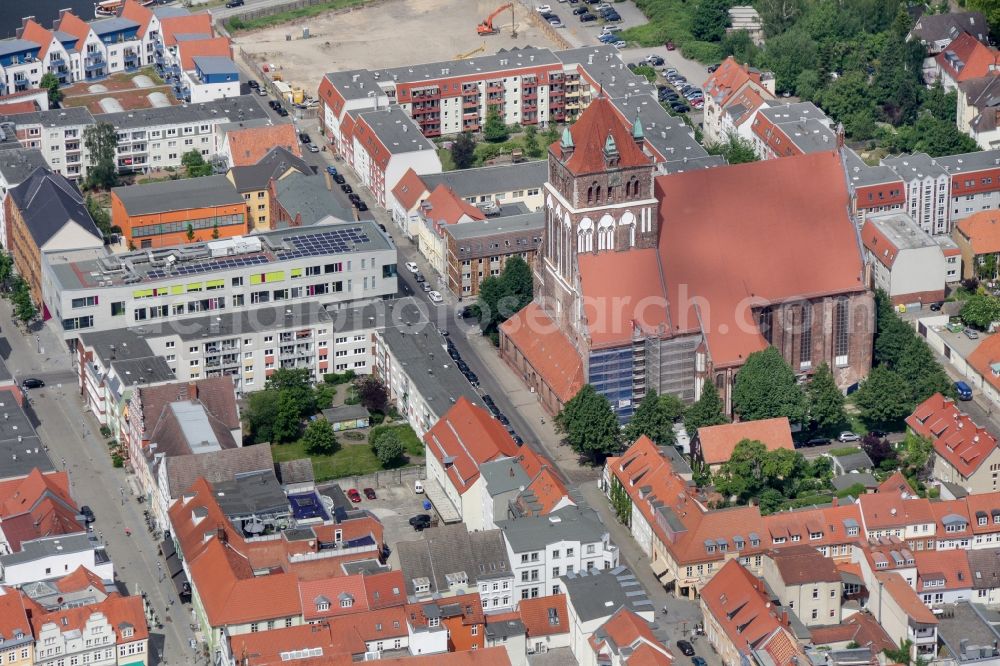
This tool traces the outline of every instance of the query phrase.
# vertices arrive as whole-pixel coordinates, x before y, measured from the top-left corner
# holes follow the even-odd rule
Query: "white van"
[[[414,492],[417,494],[424,494],[424,488],[421,480],[416,480],[414,484]]]

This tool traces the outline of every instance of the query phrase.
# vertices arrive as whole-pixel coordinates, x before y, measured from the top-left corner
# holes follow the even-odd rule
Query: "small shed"
[[[344,404],[321,411],[323,415],[333,426],[334,431],[339,431],[356,429],[368,427],[370,416],[368,410],[363,406],[359,404],[349,405]]]

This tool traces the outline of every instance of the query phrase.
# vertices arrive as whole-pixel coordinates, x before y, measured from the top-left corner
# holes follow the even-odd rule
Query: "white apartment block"
[[[561,590],[559,582],[560,577],[586,571],[610,569],[619,566],[619,550],[610,540],[609,533],[592,510],[570,506],[545,515],[497,521],[497,526],[502,532],[514,576],[515,596],[519,600],[559,594]]]
[[[396,292],[396,246],[371,220],[352,223],[325,225],[114,255],[100,249],[50,253],[43,255],[43,301],[54,318],[61,323],[66,341],[77,337],[77,331],[96,331],[151,325],[167,319],[175,326],[187,319],[248,311],[261,307],[286,306],[309,301],[336,308],[353,307],[388,297]]]
[[[21,551],[0,556],[0,583],[10,586],[19,586],[27,583],[60,578],[69,574],[82,566],[106,581],[114,581],[114,566],[103,546],[92,533],[82,532],[44,537],[21,543]]]

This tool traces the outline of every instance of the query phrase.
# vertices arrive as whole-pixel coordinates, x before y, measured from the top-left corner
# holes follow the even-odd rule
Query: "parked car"
[[[430,292],[432,289],[432,285],[431,287],[430,283],[424,282],[422,285],[422,289],[426,294],[426,292]]]
[[[942,309],[943,303],[941,302],[937,302],[933,303],[929,306],[931,311],[939,311]]]
[[[269,100],[268,104],[271,108],[276,110],[278,108],[279,104],[276,100]]]
[[[588,12],[581,15],[579,17],[580,22],[584,22],[583,23],[596,21],[597,17],[593,14]]]
[[[585,14],[589,12],[588,8],[584,6],[577,6],[572,11],[573,15],[579,16],[580,15]]]
[[[356,206],[356,207],[360,212],[364,212],[368,210],[368,206],[367,205],[364,201],[360,201]]]
[[[627,48],[627,44],[624,40],[614,41],[613,46],[614,46],[619,49]]]
[[[707,72],[709,73],[713,73],[719,69],[720,65],[720,64],[716,63],[718,64],[713,64],[708,66],[707,68]]]
[[[699,656],[692,656],[692,666],[707,666],[707,663],[705,659]]]
[[[614,22],[620,22],[622,19],[620,15],[616,12],[612,11],[601,14],[601,19],[602,17],[605,21]]]
[[[279,107],[276,111],[279,116],[284,117],[288,116],[289,114],[287,110],[282,107]]]
[[[963,331],[967,338],[972,339],[978,339],[979,335],[976,330],[969,327],[965,327]]]
[[[954,386],[960,400],[965,401],[972,400],[973,395],[971,387],[965,381],[955,381]]]
[[[805,442],[805,446],[810,447],[817,446],[821,446],[829,444],[831,440],[826,437],[818,436],[809,439]]]
[[[552,27],[559,28],[563,27],[563,24],[561,20],[558,16],[556,16],[547,20]]]
[[[257,89],[257,94],[260,96],[267,96],[268,94],[267,90],[266,89],[261,87]]]
[[[646,57],[646,62],[655,67],[658,67],[663,65],[665,61],[661,56],[655,54],[651,54]]]
[[[439,303],[443,301],[442,295],[437,291],[431,291],[428,296],[432,302]]]
[[[309,144],[307,150],[312,153],[319,153],[321,149],[320,148],[320,147],[315,144]]]
[[[679,102],[675,102],[670,105],[671,109],[675,112],[680,113],[686,113],[690,111],[690,107],[684,104]]]
[[[374,500],[377,499],[376,493],[374,489],[369,487],[362,490],[366,498],[370,500]]]
[[[551,11],[551,6],[547,4],[542,4],[544,5],[540,5],[536,6],[536,10],[541,13],[543,13]]]
[[[45,386],[45,382],[43,380],[36,378],[27,378],[22,381],[22,389],[31,389],[42,388]]]
[[[418,272],[415,276],[415,280],[419,283],[421,283],[425,282],[425,278],[422,274]]]
[[[842,443],[854,442],[861,441],[861,436],[851,431],[842,431],[838,437],[838,441]]]
[[[598,37],[598,41],[602,43],[607,44],[612,43],[618,41],[618,37],[612,33],[603,34]]]
[[[351,502],[356,503],[361,503],[361,497],[359,491],[353,488],[347,491],[347,495]]]
[[[678,71],[674,68],[665,68],[660,72],[664,77],[668,77],[672,75],[677,75]]]
[[[876,429],[868,431],[868,435],[881,439],[883,439],[887,436],[887,432],[882,430]]]
[[[602,28],[602,34],[605,34],[621,32],[624,29],[620,26],[616,25],[604,25]]]
[[[345,184],[341,184],[341,189],[344,193],[349,194],[353,192],[353,188],[348,184],[344,183]]]
[[[431,522],[431,516],[427,514],[419,514],[409,518],[409,523],[415,530],[420,531],[430,526]]]
[[[333,179],[336,184],[343,184],[347,181],[346,180],[344,176],[339,174],[335,174],[337,175],[333,175]]]
[[[405,263],[405,268],[414,274],[418,273],[419,269],[416,263],[411,261]]]
[[[311,143],[311,138],[308,134],[304,132],[300,132],[299,134],[299,138],[302,143],[306,144]]]
[[[95,517],[93,512],[91,508],[87,505],[80,506],[80,513],[84,518],[87,524],[93,523],[95,521]]]
[[[233,8],[237,7],[244,6],[244,0],[228,0],[225,5],[226,8]]]
[[[250,79],[247,83],[248,87],[252,89],[259,89],[259,82],[253,79]]]
[[[679,650],[686,656],[693,656],[695,653],[694,649],[690,642],[683,640],[679,640],[676,644]]]
[[[338,171],[335,167],[331,166],[327,166],[326,168],[326,172],[332,176],[334,176],[338,175]]]

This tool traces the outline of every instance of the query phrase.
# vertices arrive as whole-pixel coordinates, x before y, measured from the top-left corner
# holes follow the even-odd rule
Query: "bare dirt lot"
[[[543,33],[537,22],[529,21],[527,5],[514,1],[517,38],[511,38],[510,10],[506,11],[494,20],[494,25],[501,28],[500,34],[484,37],[477,36],[476,26],[501,4],[503,0],[388,0],[344,13],[334,13],[293,22],[269,29],[236,35],[234,42],[259,62],[277,65],[283,80],[313,94],[325,72],[361,68],[373,69],[453,59],[484,46],[482,53],[493,54],[502,48],[530,46],[556,48],[556,44]],[[310,39],[301,39],[303,27],[309,28]],[[292,41],[286,41],[286,35],[292,35]]]

